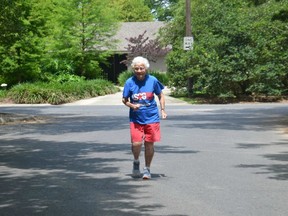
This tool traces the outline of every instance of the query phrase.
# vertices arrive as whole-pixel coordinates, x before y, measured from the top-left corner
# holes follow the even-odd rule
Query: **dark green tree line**
[[[119,13],[118,20],[122,22],[136,22],[151,21],[153,20],[153,16],[150,12],[150,11],[149,7],[145,4],[145,0],[110,0],[119,11]]]
[[[104,61],[107,54],[104,50],[110,49],[113,43],[110,39],[115,32],[117,23],[116,16],[117,12],[110,6],[109,8],[109,0],[96,0],[59,0],[55,1],[52,1],[53,5],[49,18],[46,25],[51,31],[46,39],[46,56],[45,69],[46,71],[63,72],[71,73],[91,79],[101,77],[101,69],[99,65],[101,61]]]
[[[31,0],[1,0],[0,27],[1,31],[0,38],[0,81],[10,83],[12,84],[29,80],[36,80],[40,75],[41,70],[39,62],[43,52],[43,44],[41,39],[45,33],[45,29],[43,29],[44,17],[39,11],[37,1]],[[35,7],[31,7],[34,3]]]
[[[167,62],[173,85],[179,88],[186,87],[188,77],[193,77],[194,83],[194,91],[200,91],[205,94],[221,97],[237,97],[241,95],[284,95],[288,93],[287,77],[288,47],[288,33],[287,22],[288,0],[263,1],[209,0],[194,0],[192,3],[192,32],[195,41],[193,50],[189,51],[183,51],[183,37],[185,34],[184,0],[179,3],[173,20],[164,33],[165,37],[166,43],[172,42],[173,46],[173,50],[169,55]]]
[[[156,20],[161,21],[168,21],[172,19],[173,17],[173,10],[179,1],[180,0],[144,0],[145,4],[150,8],[151,12]]]
[[[0,83],[9,83],[9,86],[19,83],[26,82],[31,82],[39,80],[47,80],[51,75],[58,74],[69,74],[82,76],[88,79],[102,78],[102,70],[99,64],[105,62],[109,55],[109,51],[114,47],[115,42],[110,39],[117,30],[119,21],[147,21],[153,18],[148,6],[144,5],[144,1],[134,0],[125,1],[121,0],[12,0],[0,0],[1,5],[0,22]]]

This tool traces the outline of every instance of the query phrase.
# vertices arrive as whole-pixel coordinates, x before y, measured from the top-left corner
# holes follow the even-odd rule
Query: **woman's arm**
[[[167,114],[165,110],[165,97],[162,91],[159,96],[158,94],[158,96],[160,104],[161,113],[162,119],[166,119],[167,118]]]
[[[122,100],[123,104],[130,108],[134,110],[138,110],[140,108],[140,104],[134,104],[129,101],[128,98],[123,97]]]

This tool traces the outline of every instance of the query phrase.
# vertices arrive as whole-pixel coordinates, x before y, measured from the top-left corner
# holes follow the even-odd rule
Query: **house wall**
[[[154,62],[150,61],[150,70],[160,71],[161,72],[165,72],[167,71],[167,67],[166,66],[164,57],[159,57],[156,62]]]

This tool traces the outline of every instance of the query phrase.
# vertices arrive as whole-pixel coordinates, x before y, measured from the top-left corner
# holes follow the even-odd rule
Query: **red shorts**
[[[150,124],[146,124],[144,125],[136,123],[130,122],[130,128],[131,138],[131,142],[142,142],[143,140],[147,142],[156,142],[160,141],[161,136],[160,131],[160,124],[159,122]]]

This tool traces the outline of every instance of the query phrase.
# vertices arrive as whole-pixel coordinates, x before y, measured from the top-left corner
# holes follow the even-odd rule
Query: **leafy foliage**
[[[0,80],[10,84],[14,84],[19,82],[23,82],[29,80],[36,80],[40,75],[41,71],[39,61],[43,52],[43,44],[41,41],[44,31],[43,27],[44,17],[38,12],[42,10],[37,7],[36,0],[19,0],[11,1],[5,0],[1,2],[0,25],[1,32],[0,37]],[[31,6],[35,3],[35,7]]]
[[[7,83],[11,86],[20,83],[27,82],[46,81],[50,74],[55,75],[59,78],[57,74],[69,74],[84,77],[87,79],[104,78],[102,71],[101,65],[105,64],[107,59],[112,54],[107,51],[115,46],[115,41],[110,40],[118,28],[117,21],[152,21],[153,17],[148,6],[146,5],[144,0],[13,0],[1,0],[0,26],[1,30],[0,41],[0,81]],[[158,46],[154,43],[149,46]]]
[[[286,70],[288,59],[288,31],[286,17],[281,15],[287,12],[288,4],[288,0],[276,1],[262,1],[260,5],[258,1],[250,5],[251,1],[223,0],[206,0],[200,1],[193,1],[192,8],[192,26],[195,42],[193,51],[182,51],[182,36],[185,30],[179,23],[185,19],[183,15],[184,8],[183,1],[176,12],[175,18],[163,33],[167,44],[172,41],[173,47],[173,51],[169,53],[168,60],[168,72],[174,87],[182,89],[187,87],[187,81],[188,77],[192,77],[194,82],[194,92],[200,91],[205,94],[212,96],[223,97],[239,97],[243,95],[282,95],[287,94],[288,87]]]
[[[145,5],[143,0],[110,0],[115,6],[115,7],[119,9],[119,12],[118,19],[123,22],[133,22],[142,21],[140,22],[147,21],[152,21],[153,19],[153,17],[148,6],[146,4]]]
[[[54,75],[48,74],[50,73],[45,74],[45,77],[42,77],[42,80],[46,82],[55,83],[59,83],[74,82],[78,82],[85,81],[85,77],[82,76],[82,77],[76,75],[63,72],[61,72]]]
[[[104,50],[111,49],[115,44],[110,39],[117,29],[118,8],[114,8],[110,0],[16,0],[12,1],[8,0],[1,0],[0,26],[1,30],[0,41],[0,80],[11,85],[28,81],[32,82],[41,80],[46,73],[56,74],[61,72],[83,76],[88,79],[102,78],[102,70],[100,65],[110,54]]]
[[[51,30],[50,37],[47,37],[47,56],[45,64],[46,66],[45,70],[47,71],[64,72],[73,73],[80,76],[84,76],[89,79],[100,77],[102,71],[99,62],[104,61],[108,54],[109,53],[103,51],[104,47],[106,49],[113,45],[109,38],[115,33],[116,27],[116,12],[113,8],[108,0],[53,0],[52,12],[53,16],[50,16],[47,25]]]
[[[85,81],[81,80],[73,82],[63,82],[65,83],[57,82],[49,82],[51,83],[43,82],[39,82],[31,84],[29,83],[19,84],[10,89],[8,93],[7,92],[7,97],[16,103],[23,104],[41,104],[45,103],[54,104],[54,105],[72,102],[76,100],[95,97],[116,92],[120,90],[108,81],[99,79],[97,80],[93,80]]]
[[[120,73],[117,79],[118,79],[118,83],[120,86],[124,86],[125,83],[127,79],[133,76],[133,71],[129,70],[125,71],[122,71],[124,72]]]
[[[1,102],[1,98],[5,98],[7,95],[7,91],[6,90],[2,90],[1,88],[0,93],[0,100]]]
[[[126,39],[129,43],[127,49],[128,53],[126,56],[126,60],[122,61],[123,64],[129,65],[132,61],[134,57],[138,56],[142,56],[146,58],[150,61],[156,62],[158,56],[163,56],[169,52],[171,48],[165,47],[161,44],[161,43],[159,39],[150,39],[149,41],[149,37],[145,37],[146,31],[142,32],[144,33],[136,37],[126,38]]]
[[[173,19],[173,13],[172,13],[175,6],[179,1],[180,0],[144,0],[145,4],[149,7],[156,20],[161,21],[168,21],[172,19]]]

